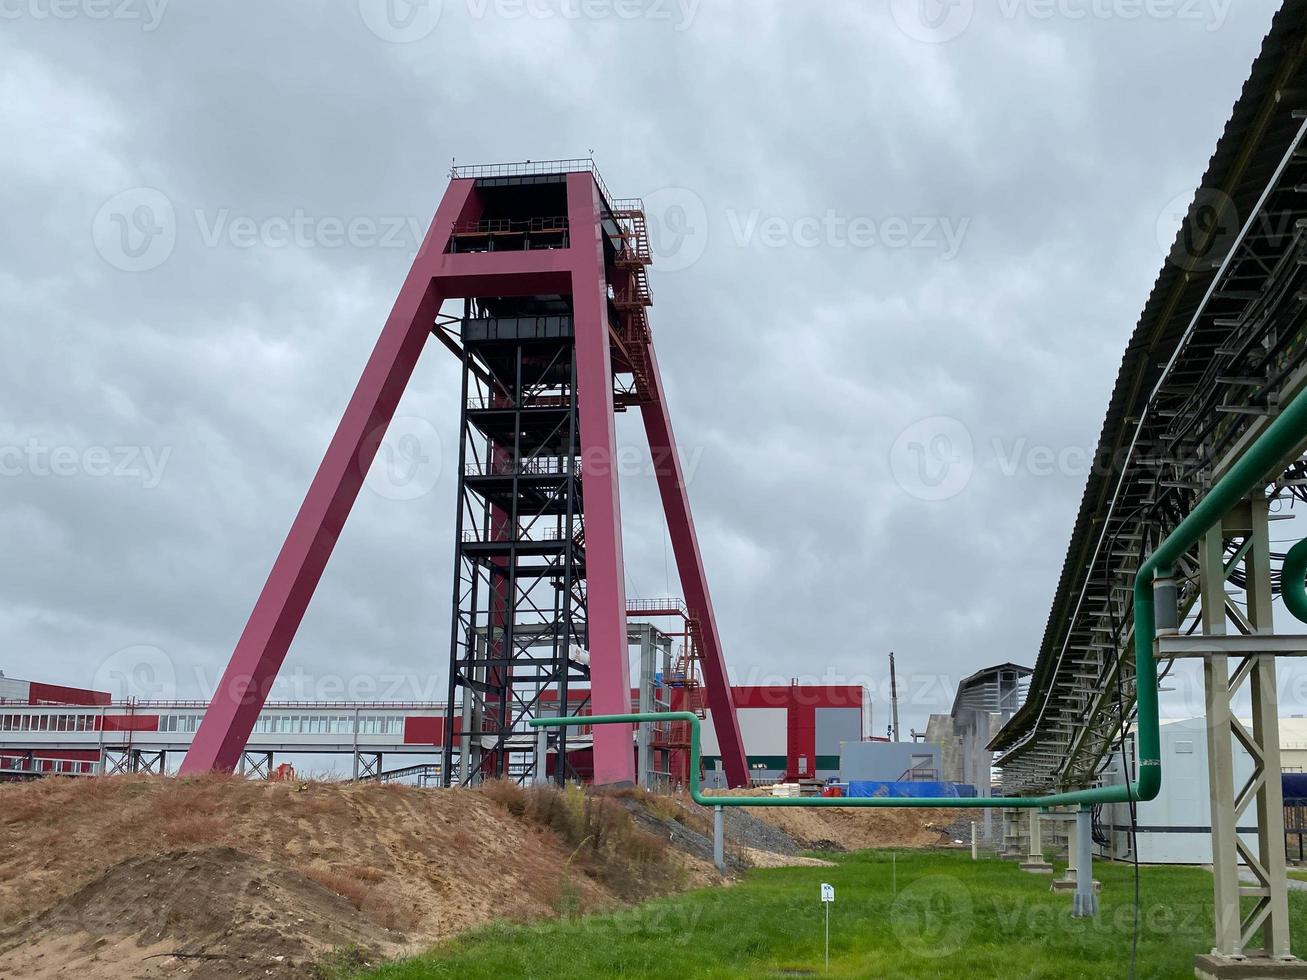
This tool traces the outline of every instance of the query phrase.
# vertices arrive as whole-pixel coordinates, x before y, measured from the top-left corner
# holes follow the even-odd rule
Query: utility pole
[[[898,702],[894,652],[890,651],[889,658],[891,693],[891,737],[893,742],[899,742],[899,731]]]

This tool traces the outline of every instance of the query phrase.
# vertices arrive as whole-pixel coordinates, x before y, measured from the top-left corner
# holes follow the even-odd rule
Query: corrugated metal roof
[[[1279,10],[1195,196],[1216,188],[1229,196],[1238,215],[1252,215],[1262,192],[1301,125],[1291,110],[1307,106],[1307,0],[1287,0]],[[1116,459],[1130,446],[1135,424],[1212,281],[1213,269],[1192,270],[1167,260],[1163,266],[1126,349],[1101,431],[1096,459]],[[1059,650],[1070,625],[1085,578],[1089,573],[1100,531],[1119,476],[1115,468],[1095,466],[1088,479],[1045,630],[1026,703],[990,744],[996,752],[1008,749],[1029,733],[1051,688]],[[1193,209],[1177,236],[1177,242],[1196,233]]]

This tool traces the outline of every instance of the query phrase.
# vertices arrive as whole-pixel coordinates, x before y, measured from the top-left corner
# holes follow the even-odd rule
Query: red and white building
[[[103,772],[168,772],[188,749],[208,704],[203,701],[115,701],[106,693],[0,677],[0,777],[19,778],[40,774],[86,775]],[[384,774],[386,757],[402,756],[402,771],[418,761],[426,770],[435,768],[435,755],[444,744],[445,704],[438,702],[325,702],[290,701],[265,704],[246,748],[247,769],[258,775],[272,774],[274,756],[325,754],[352,756],[354,776],[370,777]],[[761,781],[838,775],[841,742],[865,740],[870,724],[869,697],[863,686],[796,685],[732,687],[752,778]],[[705,710],[702,728],[704,768],[714,770],[720,761],[710,710]],[[584,729],[568,759],[579,774],[591,770]],[[683,781],[686,759],[683,751],[672,750],[671,777]],[[687,703],[684,689],[672,688],[670,708],[681,710]],[[579,703],[589,695],[583,690],[569,692]],[[633,709],[638,706],[638,694],[632,691]]]

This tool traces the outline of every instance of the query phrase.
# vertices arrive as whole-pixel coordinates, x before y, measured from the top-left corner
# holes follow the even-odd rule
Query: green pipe
[[[1283,561],[1281,577],[1281,593],[1286,609],[1299,621],[1307,622],[1307,560],[1307,539],[1303,539],[1294,545],[1286,555]]]
[[[690,771],[696,774],[690,785],[691,798],[705,806],[1037,808],[1153,800],[1161,788],[1160,735],[1157,694],[1158,680],[1153,648],[1156,632],[1153,585],[1157,576],[1169,577],[1176,562],[1247,495],[1264,487],[1270,474],[1307,439],[1307,391],[1296,396],[1239,459],[1137,570],[1133,594],[1139,775],[1134,783],[1031,797],[919,798],[788,798],[703,795],[698,782],[700,759],[700,719],[690,712],[661,712],[531,719],[533,728],[650,722],[685,721],[691,725]],[[1282,591],[1292,613],[1307,622],[1307,544],[1305,540],[1293,548],[1282,575]]]

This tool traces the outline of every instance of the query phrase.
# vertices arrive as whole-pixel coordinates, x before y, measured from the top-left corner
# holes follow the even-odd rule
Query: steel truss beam
[[[1236,655],[1233,672],[1230,653],[1214,642],[1215,651],[1204,656],[1204,685],[1206,706],[1216,939],[1213,954],[1236,959],[1255,954],[1290,960],[1290,950],[1283,807],[1279,755],[1279,736],[1275,683],[1275,654],[1267,649]],[[1273,633],[1268,501],[1263,495],[1249,502],[1246,515],[1240,515],[1232,532],[1244,534],[1249,546],[1240,549],[1245,576],[1250,644],[1263,637],[1270,646]],[[1228,610],[1227,589],[1231,571],[1225,562],[1227,527],[1209,532],[1200,543],[1199,567],[1203,602],[1201,625],[1208,642],[1227,635]],[[1255,853],[1238,835],[1237,829],[1254,800],[1257,807],[1258,838]],[[1245,682],[1251,690],[1252,732],[1234,715],[1233,700]],[[1236,743],[1251,757],[1252,773],[1241,786],[1235,783],[1233,750]],[[1240,865],[1253,876],[1251,888],[1240,882]],[[1249,949],[1259,931],[1264,949]],[[1253,899],[1246,914],[1241,906],[1243,898]]]
[[[1307,231],[1298,220],[1307,215],[1307,161],[1298,155],[1307,126],[1296,126],[1298,131],[1269,175],[1256,206],[1217,259],[1205,294],[1155,384],[1122,455],[1106,460],[1117,480],[1087,562],[1073,585],[1078,591],[1070,615],[1057,633],[1049,626],[1055,666],[1050,680],[1029,695],[1039,707],[1032,724],[1020,716],[994,740],[1006,792],[1034,793],[1082,788],[1097,783],[1105,759],[1129,728],[1135,698],[1128,605],[1135,571],[1151,544],[1165,537],[1304,383],[1303,331],[1307,318]],[[1190,559],[1181,588],[1181,601],[1187,608],[1197,602],[1196,559]],[[1103,656],[1086,658],[1078,651],[1101,648]],[[1231,214],[1212,215],[1216,223],[1232,221]],[[1231,605],[1229,614],[1237,624],[1242,613]]]

